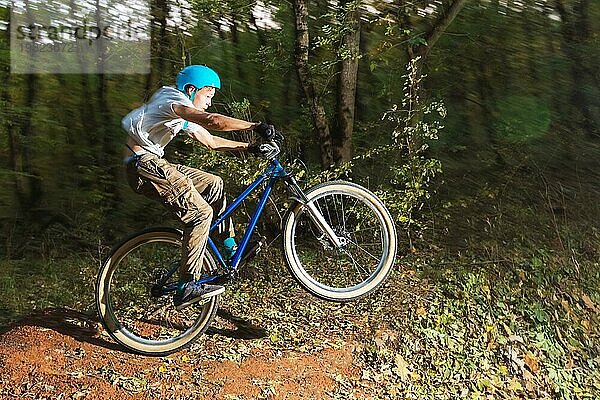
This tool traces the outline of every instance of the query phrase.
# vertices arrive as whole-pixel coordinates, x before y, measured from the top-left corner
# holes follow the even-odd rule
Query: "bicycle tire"
[[[337,302],[346,302],[359,299],[373,292],[385,282],[393,268],[397,249],[397,240],[395,226],[390,214],[382,202],[371,192],[358,184],[342,181],[333,181],[314,186],[305,193],[309,202],[313,202],[337,235],[347,243],[339,250],[324,238],[320,231],[308,215],[308,208],[298,201],[291,205],[283,221],[283,251],[286,264],[292,275],[306,291],[322,299]],[[366,268],[356,260],[374,259]],[[367,247],[358,243],[362,239],[374,240]]]
[[[218,309],[219,296],[213,297],[206,302],[190,306],[180,311],[175,310],[170,294],[157,297],[151,295],[150,289],[157,280],[153,274],[157,272],[163,273],[163,268],[169,267],[162,262],[178,263],[181,256],[182,231],[171,228],[154,228],[139,232],[126,239],[112,250],[100,269],[96,284],[96,305],[99,316],[107,332],[115,341],[134,352],[152,356],[161,356],[173,353],[189,346],[209,327]],[[204,267],[213,271],[215,262],[210,252],[206,250],[204,260]]]

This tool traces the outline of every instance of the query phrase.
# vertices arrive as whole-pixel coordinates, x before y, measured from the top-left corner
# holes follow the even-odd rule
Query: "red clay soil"
[[[237,362],[212,357],[209,343],[200,351],[183,351],[167,357],[146,357],[128,353],[101,333],[98,324],[72,310],[47,310],[14,325],[0,336],[0,398],[69,399],[188,399],[196,398],[225,399],[329,399],[338,386],[336,377],[356,377],[360,372],[353,364],[352,343],[338,349],[328,348],[309,354],[292,351],[274,351],[267,348],[252,348],[248,355]]]

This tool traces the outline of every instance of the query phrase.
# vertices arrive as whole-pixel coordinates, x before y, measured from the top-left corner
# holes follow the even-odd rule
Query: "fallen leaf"
[[[598,310],[595,304],[587,295],[583,294],[581,297],[581,298],[586,306],[591,310],[595,312],[598,312]]]
[[[381,338],[375,338],[375,340],[374,341],[378,348],[383,348],[385,345],[385,340],[384,340]]]
[[[571,315],[572,313],[572,311],[567,301],[563,299],[562,301],[561,299],[561,304],[563,308],[567,314],[567,315]]]
[[[416,314],[421,317],[425,316],[427,313],[425,308],[424,307],[420,307],[416,309]]]
[[[393,370],[396,374],[401,380],[406,380],[406,379],[410,374],[410,370],[409,372],[408,365],[409,365],[400,354],[397,354],[395,358],[395,366],[396,366]]]
[[[87,391],[77,391],[70,397],[73,399],[78,399],[82,397],[86,397],[88,395],[89,391],[85,390]]]
[[[363,370],[361,379],[364,380],[371,380],[371,374],[369,370]]]
[[[592,329],[591,328],[589,321],[585,320],[582,320],[581,323],[582,326],[585,327],[588,332]]]
[[[512,335],[512,334],[508,336],[509,341],[514,342],[524,343],[524,342],[523,338],[517,335]]]
[[[393,386],[388,390],[389,393],[392,397],[396,397],[397,393],[397,388],[394,386]]]
[[[525,381],[525,387],[528,391],[532,391],[535,390],[536,385],[535,384],[533,381],[534,377],[533,376],[529,371],[525,370],[523,372],[523,377]]]
[[[510,381],[508,388],[508,389],[514,391],[518,390],[522,390],[522,386],[518,379],[514,378]]]
[[[538,360],[534,357],[529,355],[530,354],[526,354],[524,358],[525,363],[533,373],[536,373],[539,369],[539,364]]]
[[[517,367],[522,370],[523,370],[525,365],[524,361],[520,359],[517,353],[513,348],[509,348],[508,350],[508,354],[515,367]]]

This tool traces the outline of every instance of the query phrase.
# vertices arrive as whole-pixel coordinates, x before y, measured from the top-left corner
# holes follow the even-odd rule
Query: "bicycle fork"
[[[340,237],[335,233],[333,229],[325,219],[323,215],[314,204],[314,201],[309,201],[307,197],[297,183],[293,176],[288,175],[284,178],[284,182],[293,194],[293,198],[302,204],[306,209],[309,216],[313,222],[318,228],[324,237],[326,237],[338,250],[346,244],[346,240],[344,237]]]

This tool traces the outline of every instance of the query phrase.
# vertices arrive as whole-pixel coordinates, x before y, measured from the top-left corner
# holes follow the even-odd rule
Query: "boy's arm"
[[[189,136],[211,149],[216,150],[230,150],[228,151],[237,150],[247,150],[249,144],[247,143],[230,140],[217,136],[212,135],[206,129],[199,125],[194,131],[187,132]]]
[[[176,104],[173,105],[173,109],[178,116],[186,120],[200,125],[206,128],[218,131],[229,131],[254,129],[259,124],[221,115],[222,114],[204,112],[197,109],[181,105]]]

